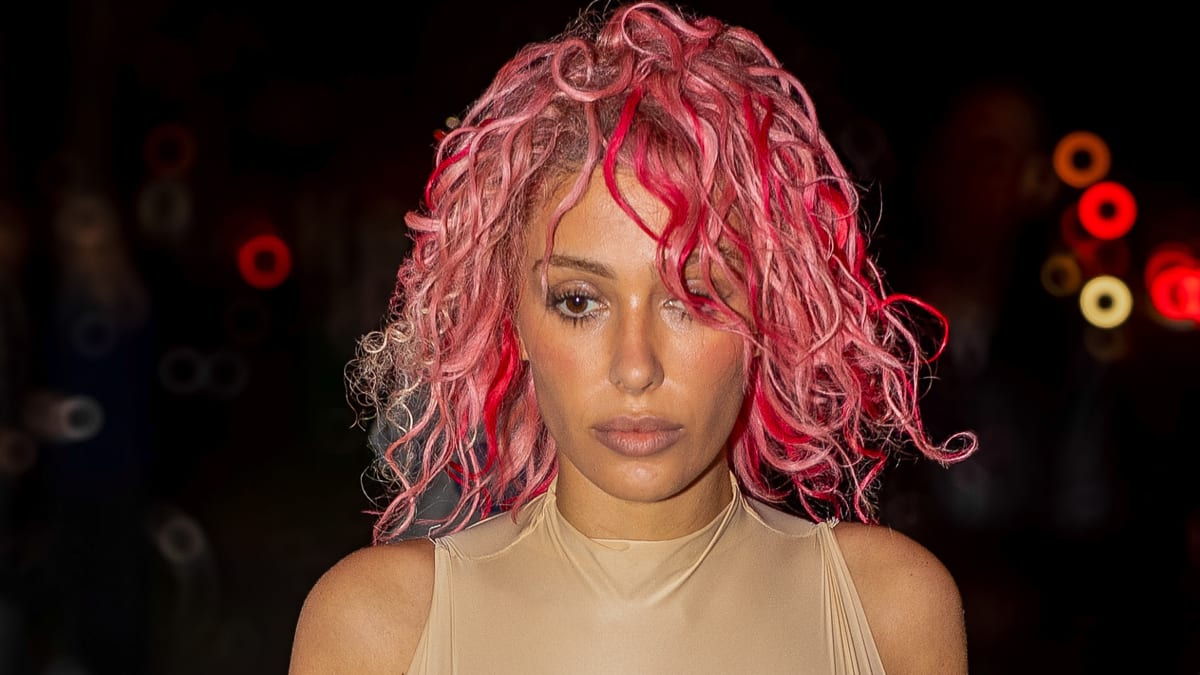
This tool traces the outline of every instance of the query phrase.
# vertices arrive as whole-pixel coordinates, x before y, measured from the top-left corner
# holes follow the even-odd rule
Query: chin
[[[680,468],[659,466],[642,461],[637,461],[616,467],[604,473],[596,485],[612,496],[629,502],[650,503],[667,500],[683,492],[704,475],[705,471],[687,471]]]

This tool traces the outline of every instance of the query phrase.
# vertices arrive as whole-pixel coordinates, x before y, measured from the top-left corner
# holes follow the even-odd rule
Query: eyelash
[[[586,302],[599,304],[599,299],[587,292],[576,289],[569,289],[564,291],[552,292],[547,299],[547,307],[563,320],[576,327],[585,322],[596,319],[596,309],[585,309],[583,314],[573,314],[565,310],[562,305],[569,300],[582,300]],[[680,299],[673,299],[672,303],[683,319],[691,321],[696,318]],[[704,288],[698,289],[689,287],[687,291],[696,296],[702,298],[710,298]]]
[[[583,300],[589,303],[598,303],[598,299],[586,292],[576,289],[570,289],[551,293],[547,301],[547,306],[560,318],[574,326],[578,326],[595,318],[595,310],[590,311],[584,310],[588,313],[578,315],[569,313],[562,306],[567,300]]]
[[[707,290],[702,285],[698,284],[694,286],[689,284],[684,287],[690,294],[700,298],[712,299]]]

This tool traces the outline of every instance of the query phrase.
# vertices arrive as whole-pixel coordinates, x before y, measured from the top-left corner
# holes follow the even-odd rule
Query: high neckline
[[[545,521],[545,530],[553,546],[574,563],[571,567],[577,570],[599,594],[612,593],[625,599],[660,600],[679,588],[705,559],[735,516],[743,510],[744,498],[730,473],[733,490],[730,502],[706,524],[693,532],[668,539],[650,540],[588,537],[567,520],[556,505],[556,479],[543,496],[535,517]]]

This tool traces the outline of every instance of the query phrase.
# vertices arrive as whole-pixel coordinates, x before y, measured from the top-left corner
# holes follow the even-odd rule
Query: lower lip
[[[682,435],[683,430],[679,429],[648,431],[614,431],[593,429],[596,438],[604,445],[619,454],[629,457],[643,457],[652,455],[662,451],[677,442]]]

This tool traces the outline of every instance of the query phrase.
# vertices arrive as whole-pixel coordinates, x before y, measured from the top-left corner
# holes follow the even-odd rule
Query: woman
[[[440,143],[422,210],[409,216],[416,246],[401,270],[389,325],[363,339],[351,379],[360,401],[401,432],[380,456],[380,470],[395,490],[375,529],[375,545],[340,560],[312,589],[297,624],[291,673],[696,673],[965,673],[966,649],[960,596],[946,568],[922,545],[874,523],[872,492],[886,461],[902,446],[944,463],[968,456],[976,441],[966,432],[941,445],[928,440],[917,410],[917,382],[925,359],[899,297],[886,295],[857,223],[857,192],[821,131],[805,91],[751,32],[710,18],[693,18],[656,3],[636,3],[579,22],[557,40],[528,46],[501,68],[491,86]],[[447,473],[460,485],[454,508],[417,536],[422,498]]]

